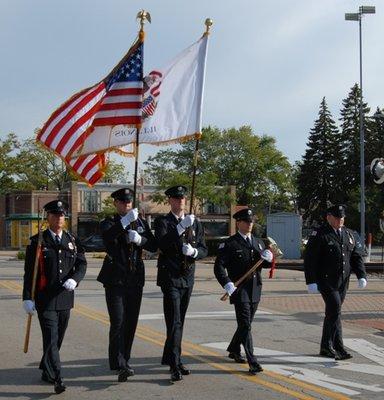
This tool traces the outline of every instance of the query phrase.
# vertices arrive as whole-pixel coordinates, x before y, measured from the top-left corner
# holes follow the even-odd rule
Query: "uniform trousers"
[[[141,286],[106,286],[105,289],[107,306],[110,320],[109,343],[109,364],[111,370],[117,370],[127,368],[131,355],[131,351],[138,320],[141,304],[143,289]]]
[[[175,368],[181,364],[181,347],[183,330],[186,312],[188,307],[193,287],[179,288],[171,286],[161,287],[163,294],[163,307],[167,331],[167,335],[164,347],[162,361],[162,365],[168,365],[172,368]]]
[[[347,285],[344,285],[337,290],[324,291],[320,291],[325,303],[325,316],[323,324],[323,329],[321,343],[321,349],[333,349],[337,351],[342,351],[344,348],[342,337],[341,308],[345,298],[347,290]]]
[[[39,367],[41,369],[45,372],[48,378],[52,380],[59,380],[61,377],[61,367],[59,351],[61,347],[70,316],[70,309],[66,310],[38,310],[38,316],[42,333],[43,343],[43,355]]]
[[[258,361],[257,360],[253,352],[253,342],[251,328],[252,322],[257,309],[259,303],[247,302],[234,302],[237,322],[237,329],[226,351],[233,353],[240,354],[240,345],[243,345],[246,355],[247,360],[250,366],[251,365]]]

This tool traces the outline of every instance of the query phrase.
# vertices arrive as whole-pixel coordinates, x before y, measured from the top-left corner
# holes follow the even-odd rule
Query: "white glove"
[[[188,214],[190,215],[186,215],[182,221],[177,225],[177,228],[179,235],[182,235],[187,228],[193,225],[193,224],[195,220],[195,215],[193,214]]]
[[[129,241],[139,246],[141,246],[140,245],[142,241],[142,237],[137,231],[133,230],[129,229],[131,230],[128,230],[128,235]]]
[[[24,300],[23,303],[23,307],[26,313],[32,315],[34,315],[35,311],[36,311],[35,306],[35,302],[31,300]]]
[[[183,244],[182,249],[182,253],[187,256],[189,256],[195,258],[197,257],[198,251],[197,249],[191,246],[191,244],[187,243],[189,244]]]
[[[266,250],[263,250],[261,254],[261,258],[268,262],[272,262],[273,258],[273,254],[272,253],[269,249],[264,249]]]
[[[126,214],[126,215],[121,218],[121,223],[124,229],[131,223],[134,221],[136,221],[138,217],[138,209],[136,208],[132,209]]]
[[[367,280],[365,278],[361,278],[359,279],[358,280],[358,286],[357,284],[358,289],[364,289],[367,285]]]
[[[315,294],[319,293],[317,283],[312,283],[307,285],[308,293],[311,294]]]
[[[228,283],[224,285],[224,289],[227,293],[230,296],[234,293],[237,288],[235,287],[233,282],[228,282]]]
[[[70,278],[66,280],[63,285],[64,288],[69,291],[73,291],[76,287],[77,286],[77,282],[74,279]]]

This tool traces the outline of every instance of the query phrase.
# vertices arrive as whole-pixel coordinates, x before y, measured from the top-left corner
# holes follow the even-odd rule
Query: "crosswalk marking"
[[[218,311],[196,312],[188,312],[186,315],[186,319],[208,318],[223,317],[231,317],[235,318],[235,311]],[[139,316],[139,320],[164,320],[164,313],[157,313],[155,314],[142,314]],[[266,311],[258,310],[255,317],[257,320],[257,315],[270,315],[271,313]]]
[[[344,342],[346,346],[377,363],[381,365],[360,364],[353,362],[338,362],[332,359],[327,359],[323,357],[309,356],[287,352],[258,347],[254,347],[254,352],[265,369],[312,384],[320,386],[346,395],[353,396],[361,394],[358,389],[375,393],[384,392],[384,388],[378,384],[366,384],[361,381],[359,382],[335,378],[329,374],[319,370],[318,368],[324,368],[330,372],[334,369],[338,369],[358,372],[362,372],[366,374],[384,376],[384,368],[381,366],[384,361],[383,355],[384,349],[367,341],[360,339],[345,339]],[[228,342],[214,342],[202,344],[205,346],[217,349],[226,350]],[[282,363],[271,363],[271,358]],[[311,364],[314,368],[309,367]]]

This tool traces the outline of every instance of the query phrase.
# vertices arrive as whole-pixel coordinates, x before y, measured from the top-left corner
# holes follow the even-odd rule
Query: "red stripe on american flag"
[[[95,126],[117,125],[124,124],[137,124],[141,123],[141,116],[128,116],[124,117],[116,117],[102,118],[98,118],[94,120],[92,125]]]
[[[99,161],[99,157],[95,156],[92,160],[89,161],[81,173],[82,176],[85,177],[87,177],[86,176],[90,170],[98,164],[100,160]]]
[[[61,119],[52,130],[44,142],[49,148],[52,142],[63,127],[73,116],[83,108],[99,94],[105,87],[104,82],[102,84],[95,88],[95,90],[91,92],[66,114],[66,116]],[[61,108],[62,112],[65,108]]]
[[[79,156],[81,157],[77,158],[75,162],[72,166],[72,167],[76,172],[78,169],[87,157],[86,155],[82,156]]]
[[[62,152],[63,148],[71,137],[74,132],[75,132],[83,125],[95,115],[99,108],[102,100],[99,100],[93,107],[73,124],[71,126],[66,132],[56,147],[56,151],[60,153]],[[83,133],[75,142],[75,143],[71,148],[70,152],[74,147],[77,142],[77,144],[74,150],[82,144],[84,135]]]
[[[103,177],[104,174],[99,170],[88,180],[88,181],[91,186],[92,184],[92,186]]]
[[[113,89],[109,90],[106,96],[107,97],[115,96],[128,95],[142,95],[143,88],[127,88],[125,89]]]
[[[87,88],[75,94],[53,113],[48,120],[44,125],[37,136],[37,140],[40,140],[41,136],[43,135],[47,128],[52,122],[64,109],[68,107],[69,104],[74,102],[85,93],[90,89],[88,88]]]
[[[102,104],[102,105],[99,110],[100,111],[110,110],[119,109],[136,109],[140,110],[140,109],[142,106],[142,102],[122,102],[120,103],[108,103]]]

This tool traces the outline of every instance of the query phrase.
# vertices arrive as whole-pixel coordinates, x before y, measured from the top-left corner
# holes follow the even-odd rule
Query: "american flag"
[[[37,135],[37,141],[41,143],[47,148],[53,151],[65,161],[67,165],[77,175],[91,185],[101,179],[106,163],[105,153],[71,158],[74,153],[81,147],[85,140],[92,132],[95,126],[136,125],[137,127],[141,124],[142,106],[143,70],[143,45],[142,41],[137,41],[131,48],[127,54],[106,78],[97,84],[75,94],[55,111]]]

